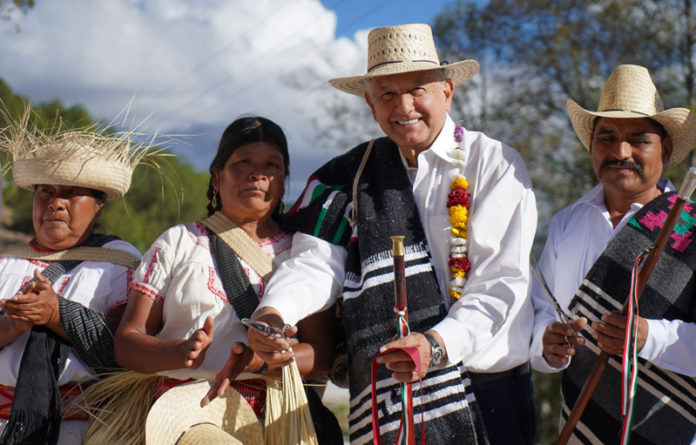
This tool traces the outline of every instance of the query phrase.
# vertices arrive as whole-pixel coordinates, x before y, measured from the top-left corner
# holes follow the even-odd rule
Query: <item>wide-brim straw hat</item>
[[[211,390],[211,384],[207,381],[198,381],[179,385],[166,391],[151,408],[146,421],[146,445],[195,444],[263,444],[263,435],[261,425],[249,404],[239,392],[230,387],[222,396],[215,399],[205,407],[200,407],[200,400]]]
[[[18,160],[13,163],[13,179],[18,186],[31,190],[36,184],[68,185],[89,188],[104,192],[107,199],[115,199],[125,195],[131,184],[132,169],[127,165],[120,163],[97,158],[82,160],[66,160],[26,159]]]
[[[331,79],[329,83],[337,89],[352,94],[362,96],[365,91],[365,79],[381,76],[386,76],[420,71],[441,70],[445,72],[445,78],[450,78],[456,86],[461,85],[475,75],[479,69],[479,63],[474,60],[466,60],[450,64],[441,64],[435,46],[430,26],[426,24],[409,24],[405,25],[389,26],[372,29],[368,36],[367,73],[363,75]]]
[[[668,166],[677,165],[688,153],[693,148],[696,141],[696,120],[691,111],[685,108],[674,108],[665,110],[660,96],[647,69],[637,65],[618,65],[605,84],[596,113],[583,108],[571,99],[567,99],[567,111],[573,127],[582,144],[589,150],[596,117],[621,118],[650,118],[660,123],[671,138],[673,146],[672,153]]]
[[[104,192],[108,200],[115,199],[125,195],[130,186],[132,174],[137,165],[148,165],[159,170],[157,159],[163,155],[162,150],[154,145],[154,137],[147,137],[139,132],[138,127],[123,131],[112,131],[109,126],[95,124],[84,128],[72,129],[63,129],[59,119],[51,128],[41,128],[35,123],[40,119],[31,119],[34,114],[31,104],[27,104],[23,114],[17,120],[0,106],[0,114],[7,123],[7,127],[0,131],[0,151],[8,154],[14,180],[18,186],[31,190],[37,185],[42,184],[74,186],[89,188]]]

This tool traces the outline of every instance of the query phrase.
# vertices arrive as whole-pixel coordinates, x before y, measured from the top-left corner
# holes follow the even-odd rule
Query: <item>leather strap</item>
[[[270,257],[260,250],[258,245],[244,230],[240,228],[222,213],[218,211],[209,217],[200,222],[219,236],[224,242],[228,246],[258,274],[262,277],[264,281],[267,281],[275,270],[276,266]]]
[[[42,252],[38,252],[29,245],[20,245],[18,246],[11,246],[7,248],[0,253],[0,257],[10,257],[32,259],[46,261],[83,261],[106,262],[127,267],[133,269],[137,267],[140,261],[138,257],[128,252],[122,250],[102,247],[77,247],[60,251]]]
[[[211,251],[215,260],[217,270],[221,278],[224,290],[237,315],[241,319],[246,318],[250,318],[253,312],[259,304],[259,299],[250,282],[234,250],[215,233],[210,233],[209,239]]]

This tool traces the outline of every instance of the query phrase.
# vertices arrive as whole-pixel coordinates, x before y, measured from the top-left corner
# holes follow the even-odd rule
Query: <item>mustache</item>
[[[630,160],[607,160],[602,163],[600,167],[600,171],[604,170],[607,167],[611,166],[628,167],[634,169],[638,175],[642,178],[643,176],[643,170],[642,165],[634,161]]]

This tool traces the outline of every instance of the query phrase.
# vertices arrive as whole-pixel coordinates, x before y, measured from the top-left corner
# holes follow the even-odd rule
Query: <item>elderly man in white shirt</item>
[[[696,142],[696,121],[690,111],[682,108],[665,110],[647,69],[633,65],[620,65],[613,72],[604,88],[597,112],[586,111],[569,98],[567,105],[572,124],[579,138],[588,150],[600,183],[576,202],[562,210],[552,218],[548,238],[538,266],[562,309],[571,308],[577,317],[567,324],[556,321],[556,313],[550,298],[538,281],[531,286],[536,319],[530,356],[533,367],[541,372],[553,372],[570,367],[571,373],[564,374],[562,420],[567,418],[582,383],[573,381],[573,375],[580,375],[585,381],[589,373],[586,359],[571,363],[571,357],[581,354],[596,354],[601,350],[614,355],[622,355],[627,318],[596,303],[583,288],[590,277],[590,270],[608,245],[627,225],[645,205],[674,188],[668,180],[660,179],[664,166],[679,164]],[[638,331],[637,340],[638,355],[655,367],[686,376],[696,376],[696,325],[693,321],[653,316],[637,316]],[[584,443],[614,443],[621,434],[620,402],[612,398],[621,389],[601,386],[594,393],[593,400],[578,424],[571,439]],[[634,419],[633,438],[648,443],[689,443],[695,431],[685,432],[682,439],[668,440],[665,435],[666,429],[681,430],[676,423],[661,423],[660,408],[668,409],[670,395],[663,395],[661,401],[645,407],[645,412],[638,411]],[[621,372],[621,358],[613,357],[606,373]],[[656,393],[659,389],[639,386],[637,399],[649,403],[640,391]],[[588,323],[588,318],[592,319],[590,336],[577,335]],[[686,415],[685,424],[693,425],[694,413]],[[609,385],[611,374],[599,385]],[[623,303],[626,294],[617,297]]]
[[[396,349],[378,359],[389,371],[382,368],[377,377],[379,430],[384,440],[392,443],[399,425],[400,406],[392,406],[399,382],[422,382],[423,396],[414,390],[414,412],[425,409],[426,435],[430,443],[486,443],[477,403],[491,444],[533,443],[536,418],[527,352],[534,315],[528,296],[530,251],[536,227],[535,197],[520,155],[509,147],[478,132],[469,131],[454,123],[448,114],[455,86],[471,78],[479,69],[473,59],[442,66],[439,62],[428,25],[404,25],[374,29],[368,37],[368,75],[330,80],[331,84],[342,91],[363,96],[387,137],[362,144],[326,164],[315,173],[288,218],[291,227],[310,234],[293,245],[292,258],[282,265],[270,283],[254,318],[276,325],[295,322],[334,303],[333,290],[342,286],[342,315],[349,357],[351,412],[349,416],[351,443],[372,442],[370,394],[370,360],[376,353],[394,348],[415,347],[419,351],[420,367],[404,352]],[[392,342],[396,329],[390,235],[404,235],[410,335]],[[288,344],[250,331],[249,344],[266,360],[286,360],[291,353],[279,354]]]

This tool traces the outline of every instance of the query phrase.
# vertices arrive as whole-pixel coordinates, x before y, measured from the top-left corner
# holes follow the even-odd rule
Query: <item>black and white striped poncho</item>
[[[446,314],[410,183],[395,144],[387,138],[381,138],[376,141],[357,185],[357,222],[353,228],[349,223],[353,207],[352,190],[355,176],[368,144],[362,144],[327,163],[310,177],[306,188],[288,216],[288,225],[291,230],[299,230],[347,248],[346,273],[343,291],[343,321],[349,358],[350,396],[350,443],[359,444],[372,442],[370,362],[381,346],[392,340],[397,331],[396,315],[393,310],[394,300],[393,278],[390,235],[405,235],[405,260],[407,284],[409,323],[412,331],[424,332],[444,318]],[[429,372],[422,384],[422,397],[418,391],[418,384],[414,384],[414,407],[417,437],[420,429],[420,413],[423,406],[427,441],[434,444],[456,443],[467,444],[487,443],[482,422],[466,370],[460,365]],[[394,443],[400,417],[400,387],[386,368],[380,367],[377,384],[380,429],[384,443]]]
[[[629,294],[631,270],[633,263],[641,251],[654,243],[676,197],[674,192],[662,195],[643,207],[611,242],[590,270],[568,307],[574,314],[588,318],[590,324],[608,311],[620,310]],[[631,444],[690,444],[696,433],[696,379],[659,368],[639,357],[639,385],[635,399]],[[674,232],[653,271],[639,301],[639,314],[646,319],[683,320],[693,323],[696,319],[696,243],[693,238],[696,231],[696,205],[692,201],[687,203]],[[619,443],[621,430],[621,356],[612,356],[600,381],[574,433],[580,443],[605,444]],[[577,348],[569,368],[564,372],[562,384],[562,416],[565,420],[573,406],[599,352],[599,348],[591,336],[589,327],[583,331],[587,347]]]

